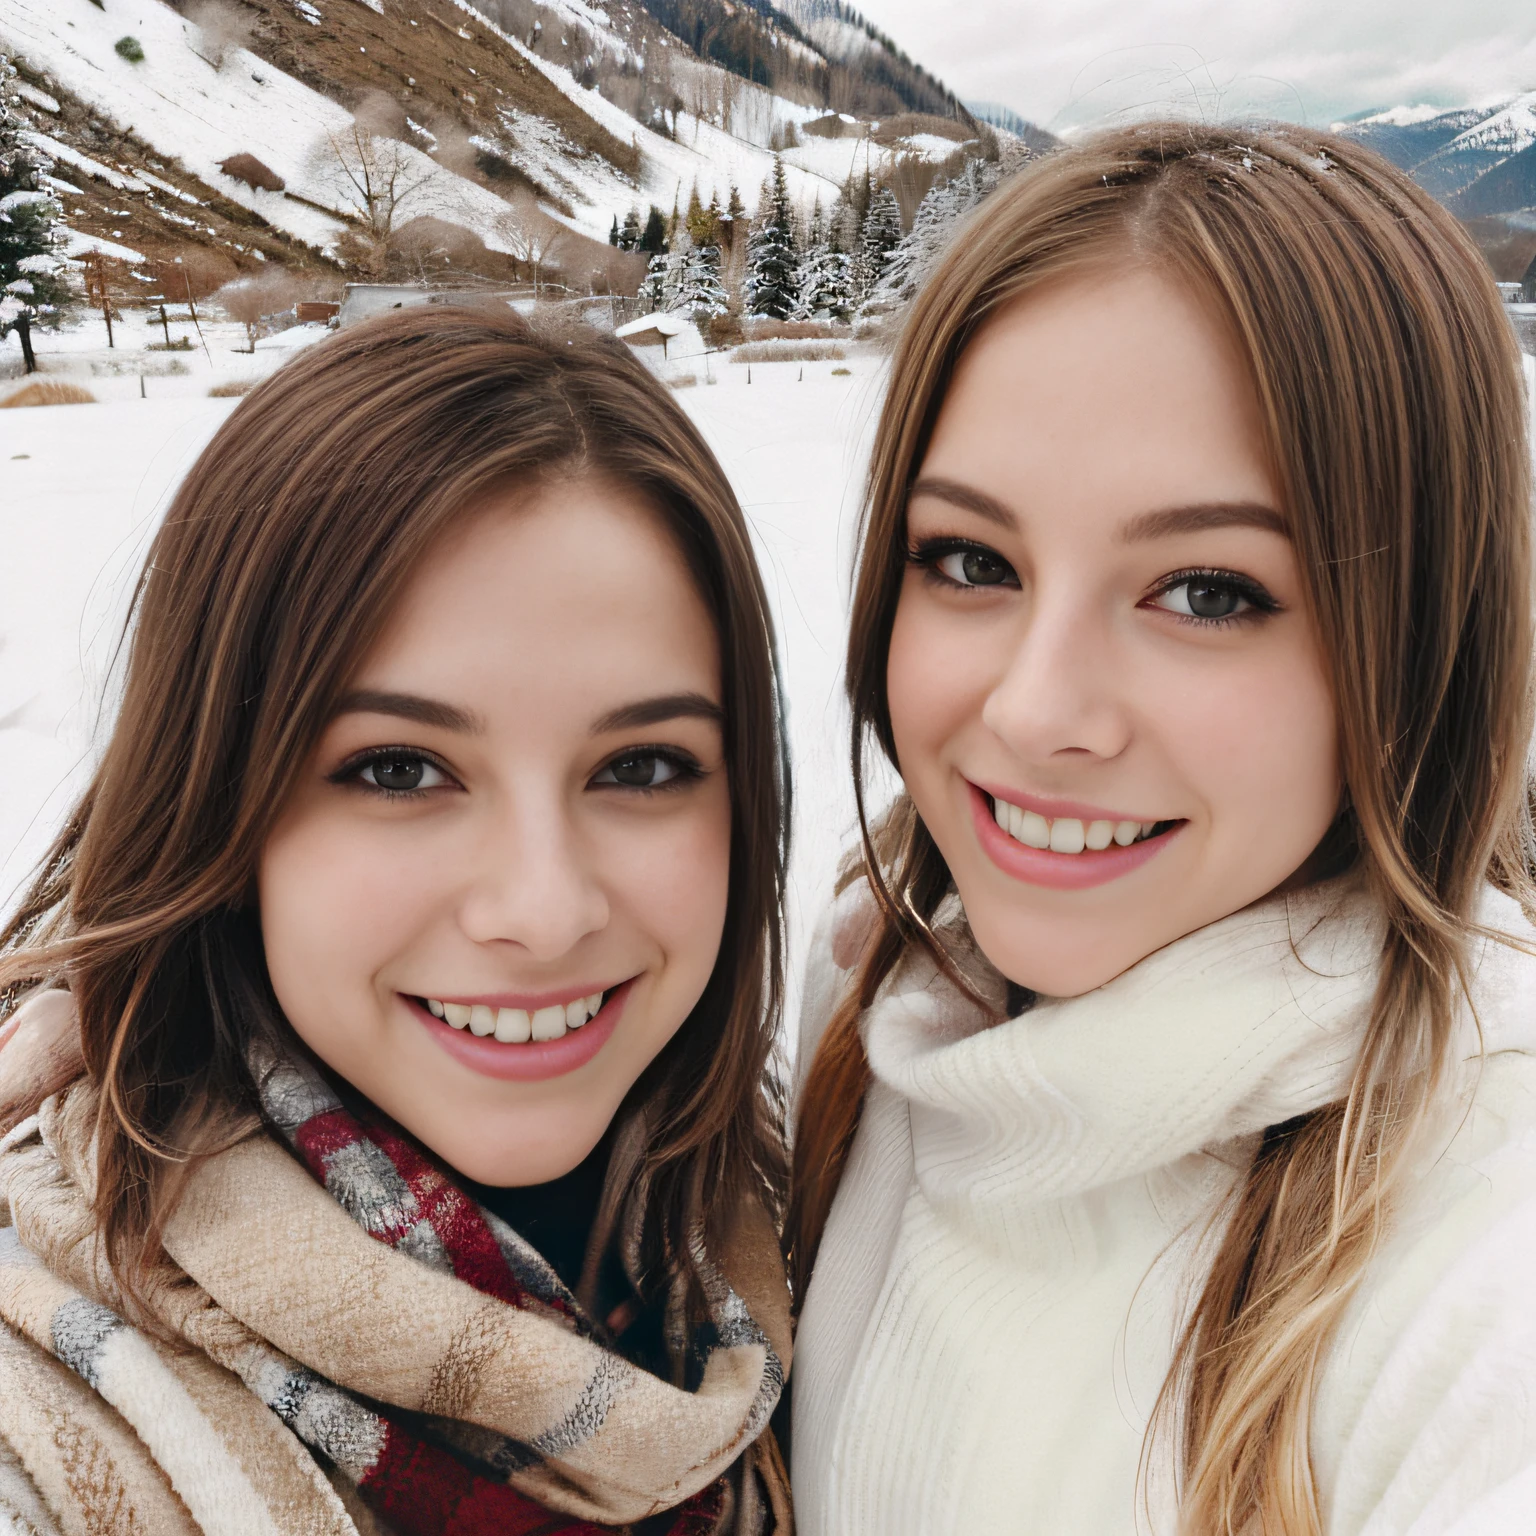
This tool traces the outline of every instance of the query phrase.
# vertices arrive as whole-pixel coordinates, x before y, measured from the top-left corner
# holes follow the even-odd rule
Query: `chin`
[[[1070,926],[1083,932],[1063,931],[1067,925],[1041,923],[1037,915],[1021,915],[1011,922],[1004,914],[969,916],[972,933],[983,954],[1002,975],[1014,984],[1046,997],[1067,998],[1085,994],[1109,982],[1166,942],[1149,937],[1143,946],[1128,937],[1122,944],[1105,944],[1102,924],[1091,919]]]

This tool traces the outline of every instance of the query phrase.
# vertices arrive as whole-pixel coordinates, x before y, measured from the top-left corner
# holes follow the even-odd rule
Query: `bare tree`
[[[524,189],[517,189],[495,221],[494,231],[513,258],[531,267],[536,298],[539,292],[541,267],[553,263],[569,240],[570,231],[541,208],[533,194]]]
[[[381,131],[380,114],[365,108],[341,132],[328,132],[312,153],[311,166],[328,187],[343,211],[357,222],[354,246],[362,265],[375,277],[383,273],[392,236],[402,220],[405,208],[435,176],[435,169],[398,138]]]
[[[229,318],[242,325],[246,332],[249,351],[253,351],[263,321],[294,306],[303,293],[302,284],[284,269],[274,268],[256,275],[238,278],[220,288],[212,297]]]
[[[216,68],[221,69],[228,55],[248,45],[254,33],[254,18],[242,7],[229,0],[195,0],[185,13],[199,33],[199,50],[202,56]]]

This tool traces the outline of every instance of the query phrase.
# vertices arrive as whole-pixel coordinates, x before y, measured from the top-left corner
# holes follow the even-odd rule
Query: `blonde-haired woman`
[[[955,1532],[1486,1533],[1529,1529],[1536,1503],[1536,996],[1527,759],[1532,675],[1531,493],[1520,360],[1487,272],[1458,225],[1402,175],[1350,143],[1290,128],[1263,134],[1161,124],[1112,133],[1048,159],[995,194],[958,238],[906,321],[875,449],[848,658],[856,779],[871,737],[902,773],[906,792],[873,828],[816,947],[808,990],[791,1237],[802,1297],[792,1470],[806,1536]]]

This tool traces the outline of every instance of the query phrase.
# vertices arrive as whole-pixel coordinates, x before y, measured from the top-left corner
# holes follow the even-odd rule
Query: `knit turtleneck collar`
[[[1383,919],[1360,881],[1347,878],[1266,900],[1174,942],[1093,992],[1069,999],[1040,999],[1029,1012],[996,1025],[919,951],[890,977],[865,1017],[865,1042],[874,1076],[906,1100],[931,1195],[973,1206],[1064,1199],[1168,1165],[1194,1152],[1228,1143],[1344,1096],[1368,1019],[1384,933]],[[950,898],[934,925],[962,973],[990,1005],[1000,1005],[1007,985],[976,948],[957,900]],[[1490,891],[1478,916],[1487,924],[1532,937],[1515,903]],[[1511,970],[1484,944],[1473,958],[1473,970],[1494,985]]]

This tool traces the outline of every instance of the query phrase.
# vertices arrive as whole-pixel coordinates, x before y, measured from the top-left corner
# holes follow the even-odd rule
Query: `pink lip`
[[[415,998],[403,997],[408,1007],[440,1046],[457,1061],[481,1075],[505,1081],[542,1081],[572,1073],[596,1056],[613,1033],[633,987],[633,978],[615,989],[597,1014],[585,1025],[554,1041],[511,1044],[496,1041],[493,1037],[477,1037],[437,1019]],[[489,1006],[530,1007],[525,1001],[502,1002],[486,997],[461,1000],[469,1003],[482,1002]],[[542,1006],[552,1006],[556,996],[551,993]],[[589,994],[573,993],[567,1000]]]
[[[1123,847],[1113,845],[1101,851],[1088,851],[1074,855],[1031,848],[1017,841],[996,824],[984,790],[972,783],[969,788],[976,833],[984,851],[1005,874],[1031,885],[1066,890],[1088,889],[1113,881],[1147,864],[1179,833],[1180,826],[1158,836]],[[1038,814],[1105,820],[1133,820],[1106,812],[1089,812],[1089,808],[1074,806],[1070,809],[1049,812],[1042,810]],[[1022,801],[1012,792],[1000,797],[1028,809],[1070,802]]]

